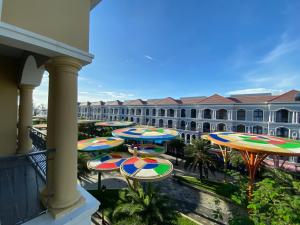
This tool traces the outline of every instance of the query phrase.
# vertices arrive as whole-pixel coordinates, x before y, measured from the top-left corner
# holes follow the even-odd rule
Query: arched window
[[[152,116],[156,116],[156,109],[152,109]]]
[[[141,109],[139,108],[137,109],[136,110],[136,115],[141,115]]]
[[[182,118],[186,117],[186,110],[185,109],[181,109],[181,116]]]
[[[205,109],[203,112],[203,118],[206,119],[211,119],[212,117],[212,110],[210,109]]]
[[[196,122],[192,121],[190,124],[190,130],[192,131],[196,131]]]
[[[237,126],[237,132],[243,132],[241,133],[245,132],[245,128],[246,130],[245,125],[240,124],[240,125]]]
[[[216,119],[225,120],[227,120],[227,110],[224,109],[220,109],[216,111]]]
[[[172,128],[173,126],[173,121],[172,120],[168,120],[168,128]]]
[[[180,129],[185,130],[186,122],[185,121],[181,121],[180,125]]]
[[[289,129],[284,127],[280,127],[276,129],[276,136],[281,137],[283,137],[288,138],[289,136]]]
[[[187,143],[190,143],[190,134],[186,134],[186,137]]]
[[[185,137],[185,134],[183,133],[181,135],[181,137],[184,141]]]
[[[284,123],[288,123],[289,121],[289,111],[285,109],[281,109],[281,110],[276,111],[276,122]]]
[[[130,109],[130,115],[134,115],[135,114],[135,110],[134,109]]]
[[[191,109],[191,118],[196,118],[197,117],[196,113],[197,115],[196,110],[197,109]]]
[[[152,119],[152,121],[151,125],[154,126],[155,126],[156,120],[154,119]]]
[[[244,109],[241,109],[237,110],[237,120],[241,120],[242,121],[246,120],[246,111]]]
[[[263,121],[263,110],[259,109],[255,109],[253,112],[253,120],[256,121]]]
[[[174,109],[168,109],[167,112],[168,117],[174,117],[174,113],[175,115]]]
[[[130,121],[133,122],[134,120],[133,116],[132,118],[131,116]]]
[[[263,134],[263,127],[261,126],[253,126],[253,133],[258,134]]]
[[[165,116],[165,109],[159,109],[159,116]]]
[[[148,116],[150,114],[150,110],[148,109],[146,109],[146,115]]]
[[[226,125],[223,123],[221,123],[217,125],[217,130],[221,132],[224,131],[226,131]]]
[[[209,133],[210,131],[210,123],[206,122],[204,123],[203,124],[203,132],[205,133]]]
[[[164,123],[162,119],[160,119],[159,122],[159,127],[163,127],[164,125]]]
[[[138,118],[136,118],[136,123],[140,123],[140,119]]]

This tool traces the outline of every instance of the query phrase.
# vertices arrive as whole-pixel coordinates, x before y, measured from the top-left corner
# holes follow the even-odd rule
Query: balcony
[[[47,212],[47,207],[45,207],[41,204],[40,193],[46,185],[47,181],[46,175],[48,158],[49,153],[53,152],[53,150],[45,150],[46,144],[43,133],[31,133],[32,138],[34,135],[33,144],[34,142],[33,152],[26,154],[0,157],[0,221],[2,225],[7,225],[20,224],[26,222]]]

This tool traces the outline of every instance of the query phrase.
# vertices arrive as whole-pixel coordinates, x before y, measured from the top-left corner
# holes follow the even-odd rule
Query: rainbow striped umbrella
[[[87,152],[96,151],[106,150],[112,148],[116,147],[124,143],[124,140],[120,138],[112,137],[99,137],[95,138],[87,139],[79,141],[77,147],[79,151]]]
[[[178,135],[179,134],[176,130],[160,128],[140,127],[134,128],[136,127],[132,128],[127,128],[119,129],[115,130],[112,132],[113,136],[131,140],[139,140],[144,141],[142,140],[149,141],[165,141],[175,139]]]
[[[173,170],[173,166],[171,162],[167,160],[159,158],[153,157],[147,157],[143,158],[139,157],[131,157],[122,163],[120,168],[121,174],[122,174],[126,177],[133,180],[144,181],[152,182],[154,181],[158,181],[166,178],[170,175]]]

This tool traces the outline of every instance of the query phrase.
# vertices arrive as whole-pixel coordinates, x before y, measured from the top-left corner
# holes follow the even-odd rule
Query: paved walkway
[[[213,221],[208,218],[214,218],[213,215],[215,209],[216,211],[216,206],[215,202],[216,198],[215,196],[209,194],[181,184],[177,182],[171,177],[169,178],[154,184],[160,187],[162,192],[166,194],[171,198],[175,200],[176,208],[180,211],[198,221],[204,224],[212,225],[215,224],[225,224],[227,223],[230,211],[234,206],[227,202],[220,199],[219,206],[222,212],[223,221]],[[127,186],[126,180],[117,172],[113,172],[109,173],[102,173],[102,185],[104,185],[109,189],[113,189],[126,188]],[[81,184],[85,189],[89,190],[93,190],[97,189],[97,184],[98,180],[96,172],[88,178],[82,181]],[[182,162],[180,161],[179,166],[174,166],[174,173],[178,175],[185,175],[194,176],[198,177],[199,175],[195,173],[190,172],[183,170]],[[221,181],[223,180],[223,175],[217,173],[216,177],[214,177],[214,180]],[[163,157],[168,159],[175,164],[175,158],[167,155],[163,155]]]

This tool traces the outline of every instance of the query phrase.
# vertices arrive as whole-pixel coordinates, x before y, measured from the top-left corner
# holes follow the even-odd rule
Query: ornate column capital
[[[82,63],[80,60],[70,57],[66,56],[58,56],[50,59],[48,61],[45,65],[45,69],[50,72],[55,72],[52,70],[58,70],[64,72],[68,72],[76,74],[81,69],[83,64]]]

